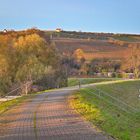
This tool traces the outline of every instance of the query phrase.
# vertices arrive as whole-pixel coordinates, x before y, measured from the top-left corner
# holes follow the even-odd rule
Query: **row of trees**
[[[5,93],[9,90],[14,86],[21,85],[23,85],[28,82],[31,82],[41,87],[50,88],[55,87],[66,86],[67,82],[67,77],[66,72],[62,63],[62,59],[58,53],[55,47],[55,46],[39,35],[35,33],[33,35],[32,33],[27,35],[22,36],[14,37],[10,35],[0,35],[0,93],[1,95]],[[62,75],[63,72],[63,77]]]

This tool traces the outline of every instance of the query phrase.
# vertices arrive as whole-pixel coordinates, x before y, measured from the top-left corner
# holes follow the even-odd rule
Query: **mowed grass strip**
[[[110,81],[120,80],[120,78],[69,78],[68,81],[68,86],[74,86],[79,85],[79,80],[81,83],[82,84],[84,85],[85,84],[97,83],[101,82]]]
[[[130,113],[126,112],[114,105],[109,103],[95,95],[96,91],[94,89],[95,94],[91,93],[88,88],[76,92],[70,100],[70,105],[78,112],[84,116],[87,120],[91,122],[96,126],[113,137],[120,140],[140,140],[140,112],[136,113]],[[140,101],[137,95],[138,95],[138,88],[140,84],[140,81],[128,81],[130,82],[125,82],[112,84],[106,85],[98,85],[97,87],[112,95],[117,97],[122,100],[123,100],[131,105],[136,108],[139,109]],[[127,97],[130,96],[129,98]]]

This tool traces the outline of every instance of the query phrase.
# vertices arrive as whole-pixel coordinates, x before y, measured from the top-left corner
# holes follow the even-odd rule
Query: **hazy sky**
[[[1,30],[6,28],[11,29],[22,29],[34,27],[37,27],[41,29],[54,29],[58,27],[62,28],[65,30],[79,30],[86,31],[103,32],[138,33],[140,33],[140,0],[0,0],[0,28]]]

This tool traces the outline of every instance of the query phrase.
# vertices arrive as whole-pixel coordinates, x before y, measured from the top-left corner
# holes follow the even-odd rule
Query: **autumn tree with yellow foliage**
[[[49,79],[53,81],[49,88],[54,86],[56,87],[60,86],[61,81],[67,81],[63,79],[68,77],[64,76],[62,77],[59,73],[63,71],[63,66],[61,66],[60,57],[54,45],[47,41],[39,35],[37,34],[32,34],[28,35],[20,36],[16,38],[14,38],[9,35],[1,35],[0,38],[1,39],[0,44],[0,93],[1,95],[7,92],[10,87],[14,84],[20,85],[24,85],[25,83],[30,82],[35,83],[43,78],[55,78],[55,80],[51,79]],[[62,83],[63,86],[68,83]],[[54,76],[50,77],[49,76],[50,74]],[[65,72],[62,74],[65,75]],[[44,82],[43,85],[45,85]]]

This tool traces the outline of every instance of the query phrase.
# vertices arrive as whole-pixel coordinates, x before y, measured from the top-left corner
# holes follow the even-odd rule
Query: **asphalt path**
[[[98,131],[94,128],[90,122],[88,122],[81,117],[78,113],[69,106],[68,102],[68,98],[74,90],[78,89],[78,85],[77,87],[65,88],[48,92],[45,92],[36,96],[32,99],[28,101],[24,102],[8,111],[0,116],[0,140],[113,140],[112,138]]]

